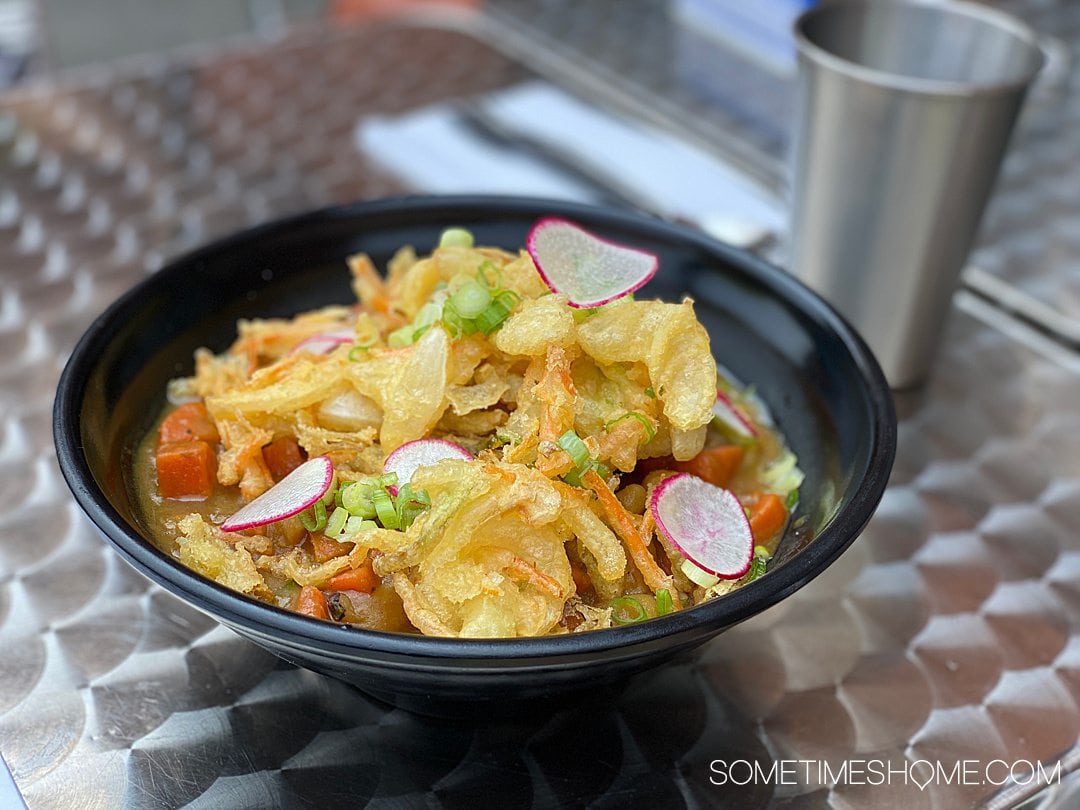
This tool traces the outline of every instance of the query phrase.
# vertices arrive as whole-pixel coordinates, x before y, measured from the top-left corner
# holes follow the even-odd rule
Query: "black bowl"
[[[615,681],[658,664],[782,600],[826,569],[861,532],[882,497],[894,455],[896,432],[891,395],[879,367],[860,338],[827,304],[781,270],[699,233],[639,215],[553,201],[490,197],[418,197],[357,204],[313,212],[245,231],[180,258],[121,297],[92,324],[75,349],[61,377],[54,409],[54,433],[60,467],[79,504],[121,556],[152,581],[284,659],[354,684],[377,696],[404,701],[528,698],[565,693]],[[166,381],[191,371],[193,350],[204,345],[220,352],[232,341],[237,317],[289,315],[306,308],[351,300],[344,257],[364,250],[381,266],[404,243],[428,251],[447,225],[471,228],[479,243],[518,248],[535,220],[546,215],[564,216],[604,236],[658,253],[662,269],[641,294],[676,300],[688,293],[711,335],[716,359],[757,388],[807,473],[796,521],[766,576],[723,598],[646,623],[581,634],[508,640],[461,640],[367,631],[321,622],[251,600],[197,575],[155,547],[139,517],[130,477],[132,452],[163,405]]]

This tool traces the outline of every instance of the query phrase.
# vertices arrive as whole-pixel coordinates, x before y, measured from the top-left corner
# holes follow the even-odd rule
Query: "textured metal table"
[[[65,356],[97,311],[166,258],[227,230],[314,205],[401,192],[407,188],[354,149],[353,128],[360,114],[393,113],[512,85],[551,63],[487,45],[468,17],[451,22],[396,21],[331,33],[314,30],[205,57],[190,55],[102,71],[63,85],[41,85],[1,98],[0,280],[0,750],[30,808],[139,807],[447,806],[940,807],[1017,803],[1043,787],[1019,771],[1011,784],[924,778],[910,763],[1027,762],[1061,770],[1062,782],[1032,800],[1041,806],[1078,806],[1080,698],[1080,358],[1050,330],[1036,330],[970,293],[958,297],[943,354],[927,390],[901,401],[900,449],[890,487],[866,534],[825,575],[777,607],[719,638],[696,655],[636,679],[607,705],[578,706],[541,717],[437,721],[386,708],[339,682],[283,664],[137,576],[106,547],[69,497],[57,470],[50,434],[52,396]],[[814,762],[793,782],[718,778],[719,762]],[[821,763],[889,762],[899,775],[885,786],[830,779]],[[1047,262],[1076,272],[1080,199],[1061,199],[1073,215],[1055,220],[1063,238]],[[1032,236],[1016,221],[1000,245]],[[437,72],[402,56],[421,52]]]

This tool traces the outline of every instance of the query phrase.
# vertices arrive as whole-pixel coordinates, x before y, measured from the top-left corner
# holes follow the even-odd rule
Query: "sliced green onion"
[[[805,476],[797,465],[797,458],[794,453],[786,449],[781,458],[763,470],[760,476],[760,480],[773,491],[780,492],[788,492],[801,486]]]
[[[568,430],[558,440],[558,445],[569,454],[574,462],[575,467],[580,468],[590,459],[590,454],[588,448],[582,439],[572,430]]]
[[[458,337],[464,333],[465,329],[464,320],[453,304],[452,299],[446,301],[443,306],[441,320],[443,324],[452,337]]]
[[[471,279],[454,293],[450,301],[458,314],[463,318],[475,318],[488,307],[492,300],[492,296],[489,288]]]
[[[580,487],[584,486],[581,478],[588,470],[595,470],[599,477],[605,479],[609,477],[611,473],[610,469],[604,465],[593,460],[590,460],[582,466],[571,471],[563,476],[562,480],[566,483],[572,486]]]
[[[491,289],[496,289],[501,286],[502,280],[502,270],[489,260],[482,262],[477,271],[477,280]]]
[[[354,535],[364,530],[378,528],[378,526],[374,521],[356,516],[352,516],[347,519],[344,534],[348,536]]]
[[[428,327],[440,319],[442,315],[442,305],[434,302],[429,302],[420,309],[413,321],[413,325],[418,330],[423,327]],[[418,337],[419,333],[415,335]]]
[[[410,502],[402,505],[399,512],[399,523],[402,530],[407,529],[415,520],[421,514],[426,511],[426,507],[419,506],[414,502]]]
[[[465,273],[459,273],[451,277],[448,283],[444,283],[449,297],[451,297],[464,286],[470,282],[475,281],[474,277]]]
[[[425,489],[414,493],[411,484],[407,483],[400,488],[395,499],[395,505],[399,520],[399,527],[403,530],[409,527],[417,517],[431,505],[430,497]]]
[[[391,497],[385,489],[377,489],[372,492],[372,500],[377,518],[384,528],[391,529],[395,529],[399,528],[400,522]]]
[[[439,243],[439,247],[460,247],[471,248],[474,244],[474,238],[472,234],[469,230],[458,227],[452,227],[444,230],[440,236]]]
[[[403,348],[410,345],[415,341],[416,335],[416,329],[411,323],[393,331],[387,337],[387,345],[391,348]]]
[[[327,524],[327,516],[325,504],[320,500],[315,503],[311,509],[305,510],[300,514],[300,519],[303,526],[308,532],[318,532],[323,530]]]
[[[361,358],[366,356],[371,346],[367,345],[356,345],[351,348],[348,353],[348,360],[352,362],[358,362]]]
[[[693,582],[703,588],[709,588],[715,585],[720,581],[719,578],[703,570],[688,559],[685,559],[681,566],[681,570],[684,575]]]
[[[596,308],[573,308],[571,314],[576,324],[580,324],[586,320],[596,312]]]
[[[390,472],[379,476],[376,480],[377,485],[381,487],[388,487],[396,485],[398,481],[398,474],[395,472]]]
[[[520,295],[511,289],[502,289],[495,293],[494,298],[510,307],[511,310],[522,300]]]
[[[755,580],[765,573],[768,561],[772,557],[767,549],[759,545],[755,547],[750,569],[746,577],[747,582]]]
[[[653,387],[649,386],[643,392],[650,398],[655,399],[657,395]]]
[[[562,480],[569,485],[577,487],[582,487],[583,483],[580,476],[584,474],[584,470],[574,469],[562,476]]]
[[[618,624],[628,624],[640,622],[648,617],[647,611],[638,599],[624,595],[609,602],[612,610],[612,620]]]
[[[639,421],[645,428],[647,437],[647,441],[651,441],[655,435],[655,431],[649,419],[644,415],[635,411],[630,411],[612,420],[605,425],[605,429],[608,430],[617,423],[628,418],[633,418]]]
[[[360,482],[355,482],[342,489],[342,505],[350,514],[363,518],[372,518],[376,516],[375,508],[373,504],[372,497],[374,490],[371,485],[366,485]]]
[[[477,329],[486,335],[489,335],[496,330],[509,315],[513,307],[497,296],[488,306],[473,319]]]
[[[663,588],[656,591],[656,612],[657,616],[667,615],[673,612],[674,608],[672,597],[668,589]]]
[[[347,521],[350,516],[349,511],[339,506],[331,514],[328,520],[325,529],[326,536],[333,536],[340,535],[344,529]]]
[[[796,507],[799,501],[799,489],[795,488],[789,492],[785,500],[785,507],[789,513]]]

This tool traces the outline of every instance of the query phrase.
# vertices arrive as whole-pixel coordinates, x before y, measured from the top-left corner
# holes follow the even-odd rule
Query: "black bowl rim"
[[[499,195],[411,195],[327,207],[294,215],[239,231],[179,257],[119,297],[90,325],[71,353],[59,381],[53,412],[54,437],[60,469],[79,506],[126,560],[157,584],[226,624],[302,649],[313,647],[343,655],[392,659],[406,655],[416,667],[423,658],[441,668],[447,660],[469,668],[513,662],[527,667],[627,648],[664,648],[679,640],[721,631],[777,603],[823,572],[858,536],[879,504],[890,474],[896,446],[896,421],[892,396],[879,365],[861,337],[831,306],[785,271],[752,254],[717,241],[700,232],[638,213],[558,200]],[[408,215],[418,220],[444,218],[453,211],[463,218],[558,215],[596,225],[647,230],[655,236],[689,244],[717,256],[751,276],[771,293],[839,337],[864,384],[863,394],[874,420],[868,469],[852,499],[798,556],[760,579],[710,602],[648,622],[586,633],[509,639],[461,639],[373,631],[319,621],[248,598],[195,573],[145,540],[112,506],[95,480],[81,447],[80,410],[90,372],[117,323],[166,277],[182,271],[185,266],[274,233],[326,220]]]

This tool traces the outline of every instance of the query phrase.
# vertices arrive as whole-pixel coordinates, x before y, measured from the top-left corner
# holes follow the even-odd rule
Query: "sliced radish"
[[[649,506],[658,529],[691,563],[706,572],[722,579],[738,579],[749,571],[753,554],[753,537],[745,511],[735,495],[692,475],[684,473],[664,479],[654,490]]]
[[[716,396],[716,400],[712,410],[714,415],[727,430],[736,438],[751,440],[756,439],[758,435],[758,429],[747,419],[724,393],[718,390]]]
[[[411,481],[412,476],[419,467],[432,465],[444,459],[452,459],[473,460],[474,456],[464,448],[452,442],[436,439],[419,439],[401,445],[388,456],[384,464],[384,474],[392,472],[397,473],[397,485],[401,486]]]
[[[570,306],[578,308],[593,308],[634,292],[651,279],[658,269],[658,257],[651,253],[603,240],[572,223],[558,218],[544,218],[534,225],[526,240],[526,247],[546,285],[554,292],[566,295]]]
[[[310,507],[325,496],[334,479],[334,469],[329,457],[319,456],[304,462],[275,485],[243,507],[224,522],[221,527],[223,531],[241,531],[279,521],[297,514]]]
[[[330,332],[322,333],[311,336],[298,343],[289,353],[294,354],[303,350],[317,355],[327,354],[339,346],[355,342],[356,338],[355,333],[350,330],[337,330]]]

